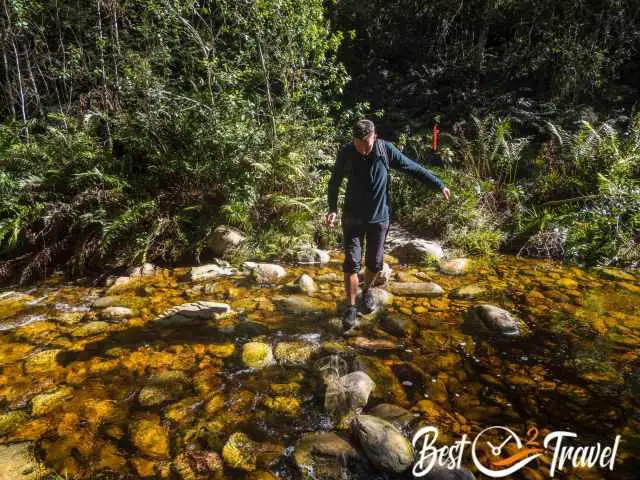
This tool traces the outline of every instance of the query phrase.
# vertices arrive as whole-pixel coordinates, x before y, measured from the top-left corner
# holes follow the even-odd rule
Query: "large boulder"
[[[366,405],[370,395],[376,385],[374,381],[365,373],[361,371],[356,371],[345,375],[336,379],[328,379],[325,395],[324,406],[326,410],[340,420],[343,427],[350,420],[352,416],[359,414]]]
[[[237,247],[246,241],[246,238],[242,232],[230,226],[221,225],[216,227],[208,240],[208,246],[215,256],[221,256],[231,249]]]
[[[444,256],[443,248],[437,243],[421,239],[414,239],[399,245],[398,245],[391,250],[390,255],[396,257],[400,263],[422,263],[429,260],[431,258],[438,260]]]
[[[374,466],[383,470],[398,473],[406,471],[414,462],[414,451],[412,445],[394,425],[387,421],[371,415],[357,415],[351,425],[353,433],[358,439],[364,453]]]
[[[497,335],[507,337],[516,337],[528,333],[528,328],[524,322],[504,309],[488,304],[481,304],[469,308],[465,314],[463,327],[468,330],[470,334],[484,334]]]

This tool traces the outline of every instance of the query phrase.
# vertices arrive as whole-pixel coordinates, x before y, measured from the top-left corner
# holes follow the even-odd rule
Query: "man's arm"
[[[412,176],[426,185],[435,190],[441,190],[445,189],[444,183],[432,172],[406,156],[391,142],[386,142],[389,148],[390,154],[390,167]]]
[[[344,176],[344,165],[345,161],[344,156],[344,148],[340,148],[338,152],[336,161],[333,168],[331,177],[328,186],[328,202],[329,212],[337,212],[338,193]]]

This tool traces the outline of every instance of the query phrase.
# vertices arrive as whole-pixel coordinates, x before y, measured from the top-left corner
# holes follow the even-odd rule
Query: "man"
[[[342,319],[344,328],[348,329],[357,325],[358,310],[356,304],[361,255],[361,238],[366,238],[365,264],[366,268],[362,294],[363,311],[368,314],[375,309],[375,303],[371,290],[379,273],[383,267],[384,244],[389,226],[388,167],[410,174],[429,187],[439,189],[447,201],[450,197],[450,192],[438,177],[414,161],[409,159],[392,143],[377,139],[374,122],[364,119],[356,122],[353,127],[353,140],[340,148],[328,186],[328,196],[329,212],[325,216],[325,223],[332,228],[336,221],[338,192],[344,176],[348,176],[346,196],[343,208],[342,224],[344,239],[345,260],[343,264],[344,284],[347,303],[347,308]]]

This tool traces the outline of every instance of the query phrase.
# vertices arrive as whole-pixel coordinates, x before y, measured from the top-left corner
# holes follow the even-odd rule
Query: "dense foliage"
[[[286,257],[314,240],[327,247],[339,238],[321,226],[328,172],[354,118],[375,113],[384,136],[398,142],[410,157],[426,162],[433,117],[443,117],[443,167],[437,168],[455,195],[449,204],[406,178],[394,178],[395,219],[443,238],[449,245],[471,253],[488,253],[500,249],[590,263],[638,264],[640,120],[633,112],[639,76],[640,6],[628,0],[577,2],[525,1],[423,2],[407,1],[379,2],[272,0],[92,0],[87,2],[2,0],[0,27],[0,280],[28,282],[61,267],[73,277],[141,262],[195,262],[203,260],[210,231],[221,223],[241,228],[252,240],[231,259]]]
[[[324,201],[320,173],[310,166],[333,159],[328,152],[337,130],[328,115],[347,78],[334,56],[341,34],[329,32],[321,1],[215,1],[93,0],[80,7],[74,2],[6,1],[2,19],[4,65],[2,86],[4,126],[0,129],[0,240],[5,263],[1,274],[8,277],[19,273],[23,282],[50,266],[63,265],[75,276],[109,261],[114,266],[143,261],[169,262],[198,259],[210,230],[222,222],[240,227],[256,239],[254,255],[284,253],[300,242],[310,242],[313,229],[307,224]]]
[[[636,102],[640,83],[640,3],[634,0],[592,0],[582,1],[528,0],[482,0],[462,1],[370,0],[364,7],[361,1],[340,1],[330,12],[336,28],[347,33],[340,49],[340,56],[353,79],[346,92],[348,101],[367,100],[387,113],[384,125],[391,131],[414,133],[438,114],[450,125],[474,112],[481,117],[495,113],[540,125],[546,120],[577,121],[585,108],[605,113],[607,119],[615,109],[629,109]]]

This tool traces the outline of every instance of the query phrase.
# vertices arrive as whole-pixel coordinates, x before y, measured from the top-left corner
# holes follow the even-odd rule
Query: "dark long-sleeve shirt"
[[[328,186],[328,203],[330,212],[337,212],[338,192],[344,176],[348,177],[346,194],[343,211],[345,217],[358,219],[370,223],[380,223],[389,221],[389,200],[387,196],[387,186],[388,176],[382,153],[378,148],[386,148],[390,167],[413,176],[429,188],[440,190],[445,187],[443,182],[433,173],[407,157],[391,142],[378,140],[371,151],[367,156],[363,156],[357,151],[352,141],[340,147]]]

